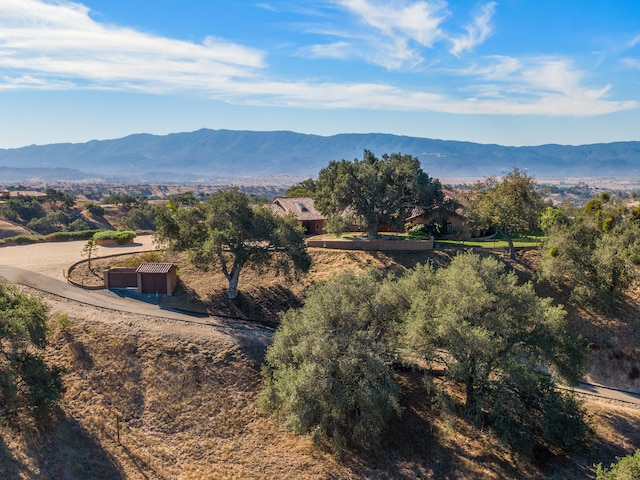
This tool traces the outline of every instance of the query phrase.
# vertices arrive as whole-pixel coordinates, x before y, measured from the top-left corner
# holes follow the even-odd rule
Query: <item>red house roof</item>
[[[271,207],[273,212],[280,215],[294,214],[298,220],[324,220],[325,218],[321,213],[316,210],[313,199],[310,197],[278,197],[273,202]]]

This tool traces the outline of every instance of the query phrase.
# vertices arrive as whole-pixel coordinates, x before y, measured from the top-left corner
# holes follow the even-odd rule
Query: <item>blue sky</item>
[[[134,133],[164,134],[206,128],[244,130],[284,130],[323,135],[373,132],[507,145],[580,144],[640,139],[640,0],[501,0],[497,1],[437,0],[310,0],[306,2],[289,0],[240,1],[226,0],[0,0],[0,148],[120,137]]]

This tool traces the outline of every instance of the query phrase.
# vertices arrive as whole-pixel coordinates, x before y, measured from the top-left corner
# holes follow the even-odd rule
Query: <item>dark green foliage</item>
[[[70,232],[74,232],[85,231],[90,230],[90,227],[86,221],[80,218],[78,218],[72,222],[68,225],[68,229]]]
[[[46,216],[39,218],[35,218],[28,222],[26,227],[44,235],[65,229],[70,224],[70,216],[65,212],[61,210],[57,210],[46,215]]]
[[[190,191],[188,192],[168,196],[169,204],[177,208],[180,207],[185,207],[194,206],[201,201],[193,194],[194,193]]]
[[[372,448],[379,444],[385,425],[394,417],[400,415],[399,388],[391,378],[389,366],[390,354],[388,340],[394,329],[393,308],[381,292],[379,285],[381,279],[374,271],[357,276],[349,272],[335,276],[324,285],[317,285],[310,291],[304,307],[298,310],[289,310],[282,318],[282,322],[267,353],[262,372],[265,380],[265,388],[260,397],[260,404],[282,421],[291,431],[311,435],[318,444],[328,446],[337,453],[347,447]]]
[[[545,232],[547,239],[544,246],[541,268],[542,276],[554,284],[562,284],[567,285],[574,300],[601,310],[611,309],[617,296],[640,275],[640,222],[635,214],[619,202],[602,196],[590,200],[582,209],[566,206],[560,209],[558,214],[563,220],[559,222],[545,222]]]
[[[48,308],[39,298],[25,294],[11,286],[0,283],[0,412],[6,417],[11,417],[22,412],[28,412],[41,424],[56,407],[63,392],[60,368],[48,366],[42,357],[41,350],[46,346],[46,320]]]
[[[103,216],[105,212],[104,208],[101,206],[97,204],[93,203],[86,203],[84,207],[88,212],[95,216]]]
[[[285,196],[290,197],[306,197],[313,196],[316,190],[316,181],[310,178],[298,183],[292,186],[286,191]]]
[[[0,215],[4,218],[11,221],[22,221],[27,222],[35,218],[39,218],[45,216],[45,210],[38,200],[27,197],[19,197],[15,198],[12,198],[0,205]]]
[[[242,268],[250,263],[260,268],[271,268],[287,277],[292,273],[308,270],[311,261],[304,242],[304,230],[293,217],[276,217],[267,206],[252,206],[249,197],[244,193],[236,189],[219,191],[208,197],[205,201],[192,206],[181,206],[170,204],[156,212],[156,239],[169,245],[174,251],[188,251],[191,262],[204,270],[215,264],[219,265],[229,284],[228,295],[230,299],[236,298],[239,278]]]
[[[121,205],[125,208],[131,208],[136,205],[146,202],[146,198],[142,197],[138,197],[128,194],[110,194],[104,201],[105,204]]]
[[[440,182],[431,178],[421,169],[418,159],[409,155],[394,154],[390,155],[385,154],[380,159],[375,157],[372,152],[365,150],[363,160],[346,161],[348,160],[334,161],[320,171],[314,195],[315,205],[325,216],[330,217],[344,214],[345,210],[353,213],[362,220],[370,237],[377,237],[379,228],[384,224],[394,224],[397,228],[402,226],[410,208],[418,205],[429,209],[443,200]]]
[[[28,222],[26,226],[30,229],[34,231],[43,235],[49,234],[59,230],[59,227],[54,224],[51,219],[45,217],[41,218],[35,218]]]
[[[147,204],[142,207],[135,207],[130,209],[119,221],[121,226],[133,230],[153,230],[155,227],[155,209]]]
[[[56,209],[60,208],[64,209],[68,209],[74,206],[75,202],[75,197],[71,194],[56,190],[51,188],[45,190],[46,197],[46,201],[51,204],[52,208]]]
[[[102,240],[116,240],[119,244],[123,244],[127,243],[131,240],[137,236],[136,232],[129,230],[112,231],[108,230],[103,230],[95,233],[92,238],[97,241]]]
[[[483,182],[476,184],[472,195],[470,217],[471,223],[481,229],[496,228],[508,243],[511,259],[515,258],[515,253],[512,236],[516,234],[526,234],[534,232],[538,226],[538,220],[546,205],[537,189],[533,178],[516,168],[499,182],[494,178],[490,178]]]
[[[429,267],[419,267],[399,282],[409,305],[406,337],[408,353],[422,355],[427,361],[446,366],[449,378],[464,388],[465,399],[463,414],[476,425],[488,424],[513,447],[529,453],[534,445],[563,449],[573,448],[583,440],[588,430],[578,404],[570,398],[555,392],[553,380],[538,373],[541,367],[547,368],[557,377],[571,383],[579,379],[586,354],[578,340],[567,335],[564,308],[552,306],[551,300],[538,297],[529,283],[520,285],[514,273],[504,273],[504,266],[493,258],[482,259],[476,255],[467,253],[456,256],[449,267],[436,270]]]
[[[605,468],[600,463],[597,467],[596,480],[636,480],[640,479],[640,449],[633,454],[628,455],[624,457],[618,457],[616,462],[610,465],[610,468]]]

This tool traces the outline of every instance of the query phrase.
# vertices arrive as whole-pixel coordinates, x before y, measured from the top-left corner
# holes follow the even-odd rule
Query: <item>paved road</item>
[[[98,307],[132,313],[176,320],[238,330],[261,330],[265,333],[264,328],[242,321],[195,315],[160,308],[154,295],[135,295],[135,298],[126,297],[107,290],[88,291],[68,284],[63,275],[64,270],[74,263],[83,259],[81,254],[85,241],[64,242],[9,246],[0,247],[0,276],[12,283],[21,284],[68,299]],[[640,405],[640,394],[582,382],[577,387],[570,389],[576,392],[607,399]],[[97,256],[103,256],[120,253],[131,253],[150,250],[154,248],[151,236],[136,237],[136,243],[126,246],[100,247]]]
[[[117,292],[106,290],[86,290],[67,283],[63,271],[74,263],[83,259],[81,254],[85,241],[43,243],[24,245],[16,245],[0,247],[0,276],[12,283],[19,284],[75,301],[102,308],[137,314],[214,326],[224,329],[245,330],[266,329],[252,323],[239,320],[227,319],[164,309],[158,306],[158,298],[154,295],[141,295],[134,293]],[[110,247],[99,247],[97,257],[118,254],[133,253],[155,249],[151,236],[137,236],[135,244]]]
[[[640,405],[640,394],[617,389],[600,385],[593,384],[585,382],[580,382],[579,386],[569,389],[578,393],[579,393],[607,399],[638,405]]]

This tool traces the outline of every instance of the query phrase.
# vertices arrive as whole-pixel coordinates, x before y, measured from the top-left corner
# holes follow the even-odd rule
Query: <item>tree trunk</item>
[[[368,229],[367,232],[367,237],[370,239],[377,239],[378,237],[378,233],[377,228],[373,230]]]
[[[238,289],[239,276],[243,265],[233,265],[231,272],[227,277],[229,283],[228,292],[228,298],[233,300],[237,297]]]
[[[507,229],[499,228],[498,229],[499,231],[508,243],[509,249],[509,256],[511,260],[515,260],[516,258],[515,254],[515,250],[512,238],[509,234]]]
[[[475,414],[475,404],[476,402],[474,385],[475,387],[475,379],[473,374],[469,374],[466,379],[465,384],[465,391],[466,395],[465,404],[465,416],[470,420]]]

